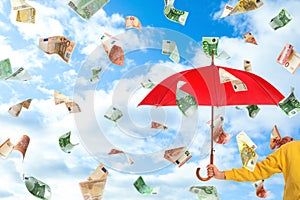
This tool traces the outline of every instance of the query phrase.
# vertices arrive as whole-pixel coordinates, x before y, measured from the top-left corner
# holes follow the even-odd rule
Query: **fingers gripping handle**
[[[196,173],[197,178],[202,181],[207,181],[211,179],[213,177],[207,177],[205,178],[201,177],[200,172],[200,168],[197,168]],[[214,157],[213,152],[212,150],[210,157],[210,164],[213,164]]]

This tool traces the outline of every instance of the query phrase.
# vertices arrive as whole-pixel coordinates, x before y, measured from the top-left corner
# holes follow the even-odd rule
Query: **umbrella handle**
[[[200,172],[200,168],[197,168],[196,173],[197,178],[202,181],[207,181],[211,179],[213,177],[207,177],[205,178],[201,177]],[[213,149],[211,152],[210,159],[210,164],[213,164],[214,157],[213,153]]]

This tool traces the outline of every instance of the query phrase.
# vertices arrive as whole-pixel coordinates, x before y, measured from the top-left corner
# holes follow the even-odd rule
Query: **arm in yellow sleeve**
[[[242,182],[247,182],[251,181],[252,182],[268,178],[273,175],[273,174],[282,172],[282,167],[283,159],[285,159],[282,152],[282,148],[281,148],[271,154],[264,160],[256,163],[256,166],[253,172],[252,172],[245,168],[236,169],[228,170],[224,171],[226,180],[232,180]]]

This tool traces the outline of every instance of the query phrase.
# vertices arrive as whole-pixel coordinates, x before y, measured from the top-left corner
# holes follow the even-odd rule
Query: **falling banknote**
[[[94,83],[98,82],[100,80],[99,75],[99,74],[102,70],[102,68],[100,67],[94,67],[90,70],[92,71],[92,75],[90,79],[91,82]]]
[[[229,15],[233,9],[233,7],[228,4],[226,4],[224,8],[221,16],[219,17],[222,18],[223,18]]]
[[[171,162],[179,167],[180,167],[189,160],[192,156],[192,154],[188,151],[186,147],[177,147],[179,148],[175,148],[167,150],[166,150],[164,154],[164,158]]]
[[[241,157],[242,163],[245,168],[251,171],[254,171],[256,165],[257,159],[258,161],[258,156],[254,150],[258,147],[253,143],[253,142],[248,136],[245,132],[240,132],[236,137],[236,138],[238,145],[239,150]]]
[[[230,82],[232,86],[234,91],[236,92],[247,91],[247,86],[239,79],[224,69],[221,69],[220,67],[219,72],[220,83],[223,83]]]
[[[51,198],[51,189],[48,185],[41,181],[31,176],[27,177],[25,177],[25,184],[27,189],[31,194],[40,199],[46,200],[50,200]]]
[[[159,187],[151,187],[147,185],[146,184],[143,179],[142,176],[138,176],[140,177],[135,181],[133,185],[134,185],[134,186],[137,190],[139,193],[144,194],[157,194],[159,190]]]
[[[12,74],[12,70],[10,60],[8,57],[7,59],[1,60],[0,63],[0,79],[4,79],[11,75]]]
[[[277,59],[277,62],[280,64],[292,74],[294,74],[296,70],[297,70],[300,65],[300,54],[296,52],[293,48],[293,45],[289,44],[286,44],[280,54]]]
[[[94,170],[90,176],[89,176],[87,181],[80,182],[79,185],[84,199],[87,200],[101,200],[103,196],[104,191],[107,179],[108,173],[107,169],[104,167],[102,163],[100,163],[100,165]]]
[[[119,41],[119,39],[110,35],[111,34],[105,33],[101,36],[101,39],[102,45],[109,58],[111,62],[117,65],[122,66],[124,65],[124,52],[118,41]]]
[[[166,130],[168,129],[168,127],[158,122],[152,121],[151,124],[151,128],[157,129],[161,129]]]
[[[10,138],[8,138],[5,142],[0,145],[0,157],[3,159],[7,158],[9,154],[10,154],[13,149],[14,145],[10,142]]]
[[[125,155],[127,159],[129,164],[131,165],[134,164],[134,161],[130,158],[128,154],[123,151],[116,149],[111,149],[109,153],[108,152],[109,155],[124,154]]]
[[[27,109],[28,109],[31,103],[32,99],[28,99],[22,102],[12,106],[13,107],[10,107],[8,111],[12,116],[17,117],[18,117],[23,107]]]
[[[148,80],[140,83],[141,84],[143,88],[148,89],[152,89],[155,85],[150,79],[146,79]]]
[[[87,20],[89,19],[99,10],[106,4],[110,1],[108,0],[70,0],[68,4],[70,8],[74,11],[81,17],[85,20]]]
[[[276,148],[278,148],[278,145],[281,140],[281,136],[276,125],[274,125],[274,126],[271,133],[270,140],[270,149],[273,150]]]
[[[256,193],[257,197],[261,198],[265,198],[267,197],[269,193],[268,191],[264,189],[264,180],[260,180],[258,181],[253,184],[256,190]]]
[[[254,118],[255,118],[258,113],[260,110],[260,108],[256,105],[248,105],[246,108],[248,112],[249,117]]]
[[[244,70],[247,72],[251,72],[252,74],[252,70],[251,61],[247,60],[244,60]]]
[[[263,5],[263,1],[261,0],[240,0],[232,9],[230,13],[227,15],[231,15],[238,14],[254,10],[261,7]]]
[[[112,106],[109,107],[109,108],[104,115],[104,117],[110,120],[115,122],[116,123],[118,119],[120,119],[123,115],[122,111],[112,105]]]
[[[26,135],[23,135],[19,141],[13,148],[13,150],[17,150],[22,153],[23,159],[24,159],[30,140],[30,137]]]
[[[40,38],[39,41],[39,48],[43,51],[48,54],[58,54],[65,62],[69,62],[70,59],[76,44],[76,43],[63,36],[51,36],[53,37],[44,38]]]
[[[177,86],[176,97],[176,102],[179,109],[183,114],[184,115],[188,117],[194,114],[194,112],[198,109],[198,105],[194,97],[191,95],[181,90],[180,87],[185,83],[181,81],[182,82],[178,82]]]
[[[279,29],[279,28],[283,27],[287,24],[292,20],[292,17],[284,7],[279,13],[279,14],[270,20],[269,25],[275,30]]]
[[[224,144],[228,143],[231,138],[232,138],[233,134],[229,134],[225,133],[222,126],[223,126],[224,122],[224,117],[220,114],[216,116],[213,121],[213,141],[219,144]],[[211,128],[211,120],[210,120],[206,122],[206,123],[209,128]]]
[[[179,63],[180,59],[180,57],[176,43],[173,41],[167,40],[163,40],[162,45],[162,54],[166,54],[170,55],[169,58],[176,63]]]
[[[281,109],[287,116],[291,118],[292,117],[296,115],[300,110],[300,102],[296,98],[294,94],[294,87],[291,87],[291,91],[289,95],[290,96],[285,97],[282,101],[280,101],[278,105]]]
[[[18,70],[7,77],[6,76],[5,80],[14,80],[23,81],[27,81],[32,79],[29,73],[22,67],[21,66]]]
[[[215,54],[213,55],[218,55],[218,46],[219,38],[217,37],[202,37],[202,46],[204,53],[208,56],[212,56],[212,52]]]
[[[243,39],[244,37],[245,42],[250,43],[257,45],[256,39],[255,38],[252,34],[251,32],[247,32],[243,34]]]
[[[71,153],[71,151],[75,146],[79,144],[80,143],[72,144],[70,140],[71,135],[71,131],[68,132],[64,134],[59,137],[59,145],[62,151],[64,151],[66,153]]]
[[[185,25],[186,20],[188,16],[189,12],[176,9],[173,4],[174,4],[174,0],[167,0],[166,2],[165,0],[164,14],[168,20],[178,23],[182,25]]]
[[[135,28],[141,31],[142,26],[140,21],[137,17],[133,16],[126,16],[125,24],[125,28]]]
[[[36,12],[35,8],[34,8],[28,4],[23,0],[10,0],[12,6],[12,10],[17,10],[16,21],[26,23],[35,23],[35,20]]]
[[[195,194],[197,194],[199,200],[219,200],[219,199],[216,187],[214,186],[191,186],[189,189],[189,191]]]
[[[78,104],[74,102],[60,92],[56,90],[54,90],[54,99],[55,105],[62,104],[60,103],[65,103],[66,106],[70,114],[71,113],[76,113],[81,112],[81,110]]]
[[[222,51],[221,53],[216,56],[216,58],[223,60],[227,60],[231,58],[231,57],[226,51]]]

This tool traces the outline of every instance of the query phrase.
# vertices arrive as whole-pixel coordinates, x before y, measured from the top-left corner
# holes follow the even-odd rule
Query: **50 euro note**
[[[31,103],[32,99],[28,99],[24,101],[10,107],[8,111],[8,114],[9,112],[12,116],[17,117],[18,117],[23,107],[27,109],[28,109]]]
[[[171,162],[179,167],[180,167],[189,160],[192,156],[192,155],[187,149],[187,147],[177,147],[179,148],[175,148],[167,150],[166,150],[164,154],[164,158]]]
[[[136,17],[134,16],[126,16],[125,24],[125,28],[135,28],[141,31],[142,27],[140,20]]]
[[[9,154],[10,154],[14,147],[14,146],[11,142],[9,137],[7,140],[0,145],[0,157],[3,159],[7,158]]]
[[[76,102],[74,102],[71,100],[66,96],[60,92],[56,90],[54,90],[54,99],[55,105],[62,104],[60,103],[64,103],[70,114],[71,113],[76,113],[81,112],[81,110],[79,106]]]
[[[251,32],[247,32],[243,34],[243,39],[244,37],[245,42],[250,43],[257,45],[256,39],[255,38]]]
[[[130,156],[125,152],[121,150],[115,149],[113,147],[113,150],[112,148],[108,154],[109,155],[124,154],[126,156],[127,160],[130,165],[134,164],[134,162]]]
[[[292,74],[294,74],[296,70],[297,70],[300,65],[300,54],[296,52],[293,48],[293,45],[289,44],[286,44],[282,50],[280,54],[277,59],[277,62],[290,72]]]
[[[76,44],[76,43],[63,36],[51,36],[53,37],[44,38],[40,38],[39,41],[39,48],[43,51],[48,54],[58,54],[65,62],[69,62],[70,59]]]
[[[109,58],[111,62],[117,65],[122,66],[124,65],[124,52],[120,44],[119,43],[119,39],[107,33],[104,33],[101,37],[101,42],[103,47]]]
[[[254,171],[256,165],[257,159],[258,161],[258,156],[254,150],[258,147],[254,144],[254,143],[248,136],[245,132],[240,132],[236,137],[237,142],[243,166],[244,167],[249,170],[252,171]]]
[[[162,54],[166,54],[170,55],[169,58],[176,63],[179,63],[180,59],[180,56],[178,50],[177,45],[174,41],[168,40],[163,40],[162,43]]]
[[[106,4],[110,1],[108,0],[72,0],[68,2],[68,6],[81,17],[85,20],[87,20],[89,19]]]

